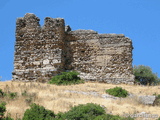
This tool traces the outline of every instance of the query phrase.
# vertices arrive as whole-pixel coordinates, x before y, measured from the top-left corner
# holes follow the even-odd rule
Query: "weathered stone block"
[[[147,105],[153,105],[155,100],[156,100],[156,96],[139,96],[139,101],[144,104]]]

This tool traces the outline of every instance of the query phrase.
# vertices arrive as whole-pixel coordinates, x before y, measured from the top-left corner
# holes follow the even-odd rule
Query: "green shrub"
[[[6,117],[6,118],[1,119],[3,120],[14,120],[14,119],[10,117]]]
[[[0,105],[0,116],[4,116],[4,114],[6,111],[6,103],[4,102],[3,101]]]
[[[98,116],[93,120],[121,120],[119,116],[115,116],[107,114],[99,116]]]
[[[158,74],[153,73],[151,68],[148,66],[140,65],[138,66],[134,66],[133,71],[133,72],[135,76],[135,81],[138,82],[143,85],[147,85],[158,84],[160,81],[160,80],[157,75]]]
[[[118,115],[114,115],[107,114],[99,116],[98,116],[93,120],[134,120],[134,119],[129,117],[127,118],[122,117]]]
[[[71,110],[70,110],[63,115],[61,116],[64,118],[68,120],[92,120],[98,116],[101,115],[105,114],[105,110],[99,105],[91,103],[86,103],[88,104],[81,104],[77,106],[71,108]]]
[[[0,90],[0,97],[4,97],[6,95],[2,90],[1,88]]]
[[[56,114],[56,116],[54,120],[66,120],[65,113],[59,112],[60,113]]]
[[[11,115],[9,115],[6,117],[4,117],[4,115],[6,111],[6,103],[4,102],[3,101],[0,105],[0,117],[1,115],[0,120],[15,120],[9,116]]]
[[[2,120],[14,120],[14,119],[10,117],[5,117],[7,118],[3,118]],[[2,119],[0,119],[0,120],[1,120]]]
[[[23,96],[28,96],[28,94],[26,90],[20,94]]]
[[[106,94],[107,93],[116,97],[123,97],[123,98],[128,96],[128,91],[125,91],[127,90],[120,88],[122,87],[117,87],[110,89],[106,90]]]
[[[17,93],[16,92],[12,92],[8,94],[9,98],[14,99],[16,96],[17,98]]]
[[[35,104],[31,104],[30,106],[31,108],[26,110],[22,119],[23,120],[53,120],[55,116],[54,112],[51,111],[46,109],[42,106],[40,106],[34,103]]]
[[[91,103],[86,103],[88,104],[81,104],[77,106],[70,108],[72,109],[65,113],[58,113],[56,116],[55,120],[135,120],[132,118],[127,117],[129,118],[127,118],[121,117],[117,115],[114,115],[106,114],[104,109],[99,105]]]
[[[49,81],[49,84],[63,85],[67,85],[76,84],[83,83],[85,82],[78,77],[79,73],[74,71],[70,71],[72,72],[62,72],[62,74],[55,76]]]
[[[9,115],[6,115],[8,116],[2,119],[3,120],[14,120],[14,119],[10,117],[10,113]]]
[[[15,99],[13,98],[17,97],[17,92],[10,92],[6,93],[1,90],[3,89],[0,89],[0,97],[4,97],[7,96],[12,99]]]

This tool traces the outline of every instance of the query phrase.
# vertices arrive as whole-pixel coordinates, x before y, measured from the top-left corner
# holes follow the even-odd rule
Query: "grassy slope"
[[[132,99],[128,98],[121,100],[114,100],[106,99],[108,100],[99,97],[95,97],[90,95],[85,95],[73,93],[63,92],[66,90],[82,91],[86,92],[93,91],[99,92],[101,94],[105,94],[105,90],[111,88],[118,86],[119,86],[125,89],[131,93],[138,95],[152,95],[155,93],[160,94],[160,86],[149,86],[143,87],[145,86],[124,85],[117,85],[98,83],[87,83],[78,85],[66,86],[59,86],[40,83],[32,83],[14,82],[8,81],[10,82],[0,82],[0,89],[1,89],[6,92],[9,91],[18,93],[18,97],[13,100],[6,98],[2,99],[3,101],[7,101],[7,113],[11,113],[11,117],[16,118],[21,118],[26,109],[29,108],[29,104],[32,102],[37,103],[44,106],[46,108],[54,111],[55,113],[68,111],[72,106],[80,104],[91,103],[95,103],[103,105],[107,108],[106,111],[108,113],[123,115],[124,113],[135,114],[133,113],[146,112],[152,114],[158,114],[160,117],[160,107],[150,106],[146,106],[139,103],[137,99]],[[27,96],[23,96],[20,94],[27,90]]]

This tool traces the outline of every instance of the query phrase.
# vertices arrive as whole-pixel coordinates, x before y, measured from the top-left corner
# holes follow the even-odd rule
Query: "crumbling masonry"
[[[134,81],[134,77],[132,73],[132,41],[128,38],[121,34],[99,34],[92,30],[81,30],[71,31],[71,28],[68,26],[65,27],[64,19],[60,18],[55,18],[46,17],[45,22],[43,27],[40,26],[39,21],[40,19],[33,14],[28,13],[22,18],[18,18],[16,24],[16,35],[15,54],[14,63],[13,80],[26,81],[36,81],[45,82],[51,79],[55,75],[59,74],[63,71],[67,71],[74,70],[79,72],[81,78],[87,81],[96,81],[110,83],[121,83],[132,84]]]

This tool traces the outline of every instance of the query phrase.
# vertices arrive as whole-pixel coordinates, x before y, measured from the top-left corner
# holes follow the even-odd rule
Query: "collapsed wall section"
[[[47,81],[53,76],[63,71],[64,64],[64,60],[62,54],[63,54],[64,44],[64,40],[65,34],[64,29],[64,19],[59,18],[55,19],[47,17],[45,20],[44,26],[42,28],[39,24],[39,18],[38,18],[33,14],[26,14],[24,18],[19,18],[17,19],[16,28],[16,37],[15,54],[14,63],[13,80],[27,81],[40,81],[42,82]]]
[[[82,78],[89,81],[94,81],[110,83],[124,83],[133,84],[134,80],[134,77],[132,71],[132,41],[128,38],[126,37],[122,34],[98,34],[94,31],[90,30],[76,30],[78,31],[74,31],[68,32],[67,38],[68,40],[68,46],[70,46],[68,51],[70,56],[67,57],[72,58],[72,59],[69,63],[68,68],[76,70],[80,72],[81,74],[80,73],[81,78]],[[71,51],[71,55],[69,51]]]

